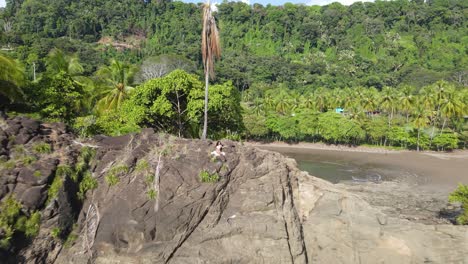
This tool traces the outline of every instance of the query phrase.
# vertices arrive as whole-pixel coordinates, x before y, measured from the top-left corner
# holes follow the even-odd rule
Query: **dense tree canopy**
[[[466,146],[468,135],[467,128],[468,42],[467,2],[462,0],[443,0],[421,1],[398,0],[394,1],[358,2],[346,7],[336,2],[323,7],[288,4],[280,6],[223,2],[214,14],[219,30],[224,55],[214,69],[217,74],[211,85],[209,109],[211,118],[209,131],[213,137],[240,135],[259,139],[308,140],[353,144],[368,143],[426,149],[449,149]],[[197,84],[203,73],[201,46],[201,27],[202,6],[175,1],[91,0],[76,1],[54,0],[7,0],[7,7],[0,10],[0,41],[2,65],[7,70],[0,72],[1,95],[11,108],[12,99],[25,99],[24,110],[39,112],[45,117],[59,118],[77,126],[85,134],[99,133],[122,134],[146,125],[185,136],[198,136],[200,127],[198,84],[189,89],[178,86],[188,78]],[[196,75],[178,71],[171,75],[175,69],[183,69]],[[188,111],[189,101],[198,106]],[[138,96],[147,101],[138,104]],[[180,109],[174,109],[178,97]],[[243,107],[238,106],[242,97]],[[335,113],[340,107],[342,114]],[[144,90],[153,91],[145,95]],[[59,101],[63,96],[65,104]]]

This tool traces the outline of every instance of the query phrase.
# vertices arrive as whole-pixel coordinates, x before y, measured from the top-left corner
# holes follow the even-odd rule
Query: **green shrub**
[[[78,161],[75,166],[75,171],[79,174],[81,174],[85,172],[88,167],[88,164],[86,162],[82,161]]]
[[[11,240],[15,231],[15,226],[19,215],[21,211],[22,205],[12,196],[8,196],[10,197],[5,198],[0,205],[0,229],[4,235],[0,239],[0,249],[5,249],[9,248],[10,244],[10,240]]]
[[[24,228],[24,233],[29,237],[35,237],[39,233],[41,216],[40,213],[41,212],[35,212],[31,214],[31,215],[26,221]]]
[[[80,158],[86,163],[87,163],[94,157],[96,152],[95,149],[91,148],[92,147],[88,147],[84,146],[86,147],[82,147],[80,151]]]
[[[208,183],[217,182],[219,179],[219,175],[216,173],[211,174],[205,170],[204,170],[200,172],[199,177],[202,183],[203,182]]]
[[[143,159],[142,159],[138,161],[135,168],[135,171],[139,172],[144,171],[148,169],[149,169],[149,164],[147,160]]]
[[[435,136],[432,143],[434,144],[437,150],[451,150],[457,148],[459,141],[456,134],[452,133],[444,133]]]
[[[62,232],[60,228],[58,227],[54,227],[51,231],[51,236],[55,239],[61,238],[60,237]]]
[[[18,231],[22,232],[28,237],[34,237],[39,233],[41,216],[39,212],[35,212],[31,214],[29,218],[23,215],[23,216],[18,217],[14,225],[15,230]]]
[[[97,117],[93,115],[90,115],[82,117],[77,117],[74,122],[73,127],[74,131],[77,132],[80,137],[84,137],[84,138],[99,134],[101,131],[100,127],[97,124]]]
[[[147,195],[150,200],[154,200],[157,196],[157,192],[153,189],[151,189],[147,191]]]
[[[67,237],[64,243],[64,247],[66,248],[70,248],[78,238],[78,235],[76,233],[72,232],[67,236]]]
[[[15,168],[15,161],[11,160],[10,161],[2,162],[0,164],[0,169],[5,169],[9,170]]]
[[[82,180],[79,185],[79,190],[78,195],[77,193],[79,199],[83,200],[87,191],[95,189],[98,187],[98,183],[96,179],[94,179],[89,171],[87,171],[84,175]]]
[[[128,173],[129,169],[128,166],[124,165],[120,165],[110,169],[107,173],[105,177],[106,182],[110,185],[108,186],[113,186],[119,183],[120,179],[119,179],[123,174]]]
[[[129,172],[129,170],[128,166],[124,165],[121,165],[114,167],[110,169],[108,173],[114,174],[117,175],[121,175],[125,174]]]
[[[16,154],[20,154],[21,155],[25,153],[26,151],[25,147],[23,146],[25,145],[15,145],[13,149]]]
[[[96,150],[90,147],[82,147],[80,150],[80,156],[81,160],[85,162],[89,162],[96,154]]]
[[[71,177],[73,173],[73,169],[70,166],[66,165],[59,165],[57,168],[56,172],[56,176],[58,176],[64,178],[68,176]]]
[[[22,159],[22,163],[25,165],[30,165],[37,161],[37,158],[34,156],[33,156],[27,155],[29,156],[24,156]]]
[[[146,176],[145,181],[147,185],[151,185],[153,182],[154,184],[155,176],[150,174]]]
[[[33,147],[32,147],[34,152],[40,154],[48,154],[52,152],[52,150],[51,145],[44,142],[40,142],[33,145]]]
[[[63,179],[59,174],[57,171],[53,181],[50,186],[48,190],[48,195],[47,204],[53,199],[57,197],[59,191],[63,184]]]
[[[453,192],[449,195],[449,201],[452,202],[458,202],[462,203],[463,213],[457,217],[457,223],[461,225],[465,225],[468,224],[468,185],[459,184],[458,188]]]
[[[119,179],[115,174],[109,174],[105,176],[105,179],[109,186],[110,187],[111,187],[119,183],[120,180]]]

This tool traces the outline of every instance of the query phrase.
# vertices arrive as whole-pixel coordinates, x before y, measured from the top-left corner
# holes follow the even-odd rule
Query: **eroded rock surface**
[[[110,168],[107,160],[132,167],[140,160],[148,160],[153,173],[157,166],[158,154],[164,152],[160,174],[160,188],[156,200],[149,200],[146,194],[148,188],[143,175],[132,169],[113,188],[101,183],[91,198],[100,204],[102,219],[96,236],[93,259],[95,263],[464,263],[468,261],[467,227],[447,225],[426,225],[388,216],[379,208],[374,208],[358,196],[298,170],[294,161],[275,153],[242,146],[236,143],[225,141],[227,161],[224,171],[220,171],[221,179],[215,183],[201,183],[198,176],[202,170],[217,171],[216,164],[208,157],[214,146],[214,142],[190,141],[157,136],[147,131],[136,138],[127,138],[124,145],[113,143],[111,148],[103,149],[104,155],[95,172],[101,179]],[[81,249],[79,242],[73,249],[63,252],[58,261],[62,263],[85,263],[87,257],[77,254]],[[104,140],[97,144],[107,145]]]
[[[74,228],[79,237],[68,247],[64,247],[56,240],[39,235],[34,241],[48,241],[36,246],[29,246],[22,257],[27,263],[253,263],[468,263],[468,227],[448,225],[426,225],[388,215],[381,207],[374,207],[359,196],[298,170],[294,161],[276,153],[257,149],[225,140],[226,162],[220,162],[210,157],[210,152],[214,150],[215,142],[183,139],[157,134],[148,129],[139,134],[113,138],[100,136],[89,142],[97,151],[91,169],[92,177],[98,181],[97,188],[87,192]],[[219,181],[209,183],[200,181],[201,172],[219,175]],[[61,211],[49,215],[70,215],[72,201],[61,206]],[[55,203],[68,199],[66,193],[77,192],[71,188],[64,188]],[[91,205],[96,206],[98,212],[92,216],[89,209]],[[36,194],[42,191],[35,187],[29,191]]]
[[[0,202],[11,196],[22,204],[21,217],[30,218],[33,212],[39,211],[41,215],[41,220],[39,232],[36,237],[13,236],[11,243],[11,247],[9,251],[0,248],[0,263],[53,263],[62,247],[61,243],[50,235],[54,227],[64,230],[71,229],[74,221],[63,221],[64,218],[75,219],[78,214],[77,210],[64,210],[64,208],[70,208],[72,201],[58,198],[66,193],[67,185],[59,189],[56,197],[49,197],[49,189],[55,177],[57,166],[67,164],[73,164],[79,148],[72,143],[74,136],[69,133],[64,125],[59,123],[47,124],[22,117],[8,118],[1,115],[0,120]]]

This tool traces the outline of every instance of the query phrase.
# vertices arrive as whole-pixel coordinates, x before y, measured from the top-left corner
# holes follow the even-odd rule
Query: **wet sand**
[[[348,163],[352,163],[361,166],[382,167],[401,171],[405,171],[420,179],[414,179],[408,178],[409,183],[417,183],[419,187],[435,190],[447,194],[455,189],[459,183],[468,184],[468,151],[458,151],[451,153],[429,152],[401,151],[386,150],[381,148],[359,147],[352,148],[341,146],[331,146],[323,144],[301,143],[292,145],[284,143],[271,143],[267,144],[255,143],[246,143],[260,148],[276,151],[300,161],[315,160],[319,157],[326,160],[331,160],[339,164]]]

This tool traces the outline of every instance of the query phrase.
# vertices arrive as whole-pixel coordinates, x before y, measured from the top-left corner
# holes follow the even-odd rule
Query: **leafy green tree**
[[[208,104],[208,114],[209,134],[214,136],[214,138],[226,137],[226,133],[240,133],[244,128],[242,119],[241,98],[239,91],[233,86],[232,82],[227,82],[222,84],[213,85],[209,87],[209,96],[210,100]]]
[[[321,136],[325,141],[337,144],[338,143],[352,143],[356,144],[360,140],[364,138],[364,132],[356,122],[352,120],[347,119],[342,115],[337,113],[331,112],[321,114],[318,118],[318,130]]]
[[[263,116],[252,113],[246,112],[243,116],[243,122],[245,126],[245,131],[248,137],[251,138],[265,138],[268,134],[269,131],[266,125],[266,118]]]
[[[61,72],[53,76],[48,76],[41,78],[38,83],[34,84],[32,89],[36,92],[33,93],[34,104],[43,117],[62,120],[69,123],[82,112],[81,103],[83,101],[84,93],[83,86],[74,81],[72,77],[64,72]]]
[[[176,70],[161,78],[153,79],[135,88],[132,93],[129,99],[124,103],[120,112],[123,116],[124,123],[135,124],[141,127],[153,127],[159,130],[177,134],[180,136],[199,136],[199,132],[200,126],[199,121],[202,114],[204,106],[203,101],[203,86],[196,75],[189,74],[181,70]],[[209,103],[208,110],[210,120],[210,133],[216,137],[222,136],[229,132],[241,132],[243,128],[240,101],[240,94],[231,83],[226,83],[221,85],[216,85],[210,86],[209,95],[211,99]]]
[[[196,125],[201,113],[201,109],[200,105],[201,101],[200,92],[202,89],[202,83],[198,80],[197,76],[189,74],[181,70],[176,70],[161,78],[153,79],[137,87],[133,92],[129,100],[123,107],[129,120],[131,120],[136,124],[143,127],[154,127],[163,131],[176,133],[180,136],[185,135],[190,135],[193,131],[189,128]]]
[[[382,143],[388,132],[389,128],[384,118],[382,117],[380,118],[373,118],[369,120],[369,121],[365,123],[365,130],[367,135],[371,142],[375,144],[382,144]]]
[[[443,118],[443,124],[441,128],[441,134],[446,124],[447,120],[449,120],[452,118],[459,118],[463,117],[465,107],[460,99],[460,97],[456,94],[454,89],[450,89],[446,94],[444,99],[443,100],[440,105],[440,111]]]
[[[456,134],[452,133],[443,133],[435,136],[432,143],[434,144],[438,151],[439,150],[443,150],[441,151],[448,150],[452,150],[456,148],[457,148],[459,142]]]
[[[387,134],[387,137],[389,141],[390,145],[397,145],[405,147],[407,147],[410,140],[410,135],[408,131],[403,127],[393,126],[395,127],[391,127]]]
[[[83,111],[89,111],[93,103],[92,98],[92,94],[94,87],[94,85],[91,79],[83,75],[84,73],[84,68],[76,54],[69,55],[64,52],[60,49],[55,48],[50,51],[45,59],[46,68],[46,72],[45,76],[46,80],[54,79],[56,77],[60,79],[64,76],[69,76],[73,81],[75,86],[80,86],[82,94],[81,99],[73,104],[73,108],[74,107]],[[30,59],[34,60],[34,56]],[[44,84],[44,80],[40,83]],[[35,98],[30,98],[33,100]]]
[[[286,140],[297,140],[299,136],[300,136],[296,118],[286,115],[286,116],[278,114],[272,114],[267,117],[266,124],[269,130],[279,135],[281,139]]]
[[[318,119],[319,113],[315,111],[303,108],[296,112],[295,114],[297,121],[297,127],[301,136],[306,137],[310,139],[314,139],[318,137],[320,135],[317,133],[318,127]]]

